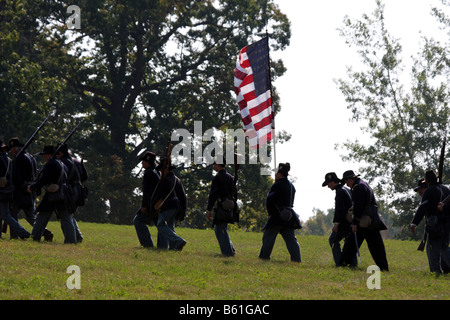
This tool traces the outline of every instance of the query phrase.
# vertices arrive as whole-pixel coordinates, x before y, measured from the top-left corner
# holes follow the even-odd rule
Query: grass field
[[[64,245],[62,233],[58,222],[51,222],[48,227],[56,234],[53,243],[37,243],[30,240],[6,240],[5,234],[0,242],[0,300],[28,300],[81,299],[85,300],[114,299],[179,299],[252,300],[349,299],[444,300],[450,299],[450,279],[448,275],[437,278],[429,272],[426,254],[416,250],[418,243],[407,241],[385,240],[390,270],[381,274],[381,289],[368,290],[366,283],[370,275],[366,270],[373,262],[365,243],[361,248],[362,264],[356,269],[336,268],[333,263],[327,237],[305,236],[300,233],[298,237],[302,253],[302,263],[291,263],[282,238],[278,238],[270,261],[261,261],[258,257],[261,244],[262,234],[231,230],[230,235],[238,253],[233,259],[220,256],[218,245],[212,230],[177,229],[177,233],[189,241],[182,252],[140,248],[133,226],[123,226],[107,224],[78,223],[86,240],[77,245]],[[68,290],[67,281],[72,275],[66,271],[71,264],[80,267],[80,279],[81,289]],[[151,235],[156,239],[156,228],[151,226]]]

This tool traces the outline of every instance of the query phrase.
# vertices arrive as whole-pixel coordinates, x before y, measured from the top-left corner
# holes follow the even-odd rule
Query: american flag
[[[236,66],[234,73],[234,85],[244,130],[248,138],[249,144],[251,148],[256,148],[267,143],[272,139],[274,127],[274,112],[272,106],[271,87],[269,63],[269,55],[268,38],[266,37],[259,41],[241,49],[237,59]]]

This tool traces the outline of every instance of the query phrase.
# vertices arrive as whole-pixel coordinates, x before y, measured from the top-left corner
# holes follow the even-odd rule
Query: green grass
[[[64,245],[59,222],[50,222],[49,227],[55,234],[54,242],[50,243],[18,240],[0,240],[0,299],[49,299],[84,299],[88,300],[107,299],[219,299],[281,300],[301,299],[450,299],[450,276],[444,276],[437,278],[429,272],[426,254],[416,250],[418,243],[407,241],[385,240],[390,270],[381,274],[381,290],[369,290],[365,284],[369,276],[365,269],[374,263],[365,243],[361,248],[362,264],[356,269],[336,268],[333,263],[327,237],[298,235],[302,253],[302,263],[291,263],[282,238],[278,238],[270,261],[261,261],[258,257],[261,244],[262,234],[231,230],[230,235],[238,254],[233,258],[222,258],[213,230],[177,229],[177,233],[189,241],[182,252],[164,251],[140,248],[133,226],[123,226],[106,224],[78,223],[85,239],[83,243],[76,245]],[[78,265],[81,271],[81,289],[68,290],[66,282],[71,275],[65,272],[70,265]],[[151,233],[155,241],[157,232],[155,227],[151,227]]]

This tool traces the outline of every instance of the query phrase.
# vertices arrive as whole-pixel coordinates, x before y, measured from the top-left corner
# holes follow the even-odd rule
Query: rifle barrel
[[[26,148],[31,144],[37,134],[42,128],[48,120],[51,114],[51,113],[47,115],[47,116],[44,120],[35,131],[24,145],[16,156],[16,158],[24,152],[25,152]]]
[[[70,132],[70,133],[64,140],[61,144],[58,145],[52,157],[53,159],[59,151],[62,146],[67,143],[67,141],[71,138],[78,128],[80,126],[81,122]]]

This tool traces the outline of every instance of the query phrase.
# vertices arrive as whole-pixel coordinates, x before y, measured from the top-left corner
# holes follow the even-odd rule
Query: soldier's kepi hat
[[[424,179],[427,183],[431,182],[432,183],[437,181],[437,176],[435,172],[433,171],[435,170],[427,170],[425,174],[425,179]]]
[[[65,144],[60,144],[55,147],[55,150],[58,149],[58,151],[64,154],[68,154],[68,147],[67,143],[63,143]]]
[[[47,145],[49,146],[44,146],[43,151],[39,153],[39,155],[52,154],[52,155],[54,154],[56,149],[55,146],[51,145]]]
[[[349,170],[344,172],[343,176],[344,177],[340,180],[345,181],[346,179],[350,179],[359,177],[361,175],[357,175],[352,171],[354,170]]]
[[[427,188],[428,186],[428,185],[425,180],[421,179],[419,179],[417,185],[413,190],[416,192],[422,188]]]
[[[138,159],[142,161],[146,161],[152,163],[154,163],[156,159],[156,157],[155,153],[148,151],[147,151],[143,153]]]
[[[163,169],[166,158],[162,158],[160,162],[156,168],[157,170],[161,170]],[[169,171],[177,168],[178,167],[174,166],[171,164],[168,169]]]
[[[277,173],[280,173],[286,177],[289,175],[290,167],[290,163],[288,162],[284,163],[281,163],[279,164]]]
[[[337,176],[335,172],[330,172],[325,175],[325,180],[322,184],[323,187],[327,186],[329,182],[335,182],[340,183],[341,181]]]
[[[3,140],[0,140],[0,149],[5,149],[9,147],[3,143]]]
[[[11,138],[8,142],[8,145],[9,149],[16,147],[23,147],[24,145],[24,144],[20,142],[18,137],[13,137],[15,138]]]

